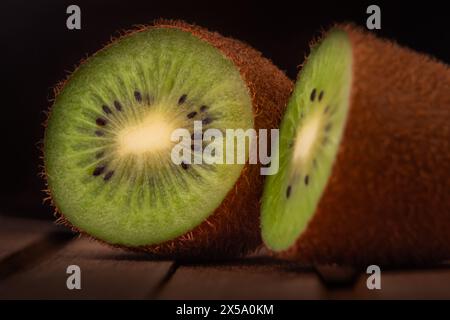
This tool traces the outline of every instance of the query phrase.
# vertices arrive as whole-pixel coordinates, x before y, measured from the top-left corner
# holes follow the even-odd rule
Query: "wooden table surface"
[[[366,284],[367,274],[348,268],[333,266],[322,266],[314,268],[306,268],[292,263],[271,259],[262,252],[240,259],[223,262],[200,264],[152,260],[145,255],[112,248],[86,238],[75,235],[51,222],[7,217],[0,216],[0,299],[450,299],[450,263],[426,269],[382,270],[381,282],[382,290],[368,290]],[[81,290],[68,290],[66,286],[67,275],[66,270],[69,265],[78,265],[81,269]]]

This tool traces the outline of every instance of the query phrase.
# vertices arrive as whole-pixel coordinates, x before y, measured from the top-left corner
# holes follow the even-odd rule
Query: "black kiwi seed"
[[[326,106],[326,108],[324,110],[324,114],[325,114],[329,111],[330,107],[331,106]]]
[[[197,112],[195,111],[191,112],[187,115],[187,118],[191,119],[192,118],[196,116],[197,114]]]
[[[106,181],[110,180],[114,173],[114,171],[109,171],[104,177],[104,181]]]
[[[213,120],[212,118],[208,117],[203,119],[202,118],[202,123],[203,125],[207,125],[211,123]]]
[[[188,95],[184,94],[179,98],[178,102],[178,106],[179,105],[183,104],[186,100],[187,98],[187,96]]]
[[[286,190],[286,197],[289,198],[291,193],[291,186],[289,185]]]
[[[111,114],[112,112],[110,108],[106,105],[103,105],[102,107],[103,111],[107,114]]]
[[[304,179],[305,186],[306,185],[308,185],[309,181],[309,177],[307,174]]]
[[[208,108],[208,106],[204,105],[203,104],[200,108],[200,112],[205,112]]]
[[[103,136],[104,134],[102,131],[98,130],[96,130],[95,133],[97,136]]]
[[[328,132],[332,127],[332,123],[328,123],[325,128],[326,129],[324,130]]]
[[[314,88],[311,93],[310,98],[311,101],[314,101],[316,96],[316,89]]]
[[[141,102],[142,100],[142,96],[140,92],[139,91],[135,91],[134,94],[134,98],[135,96],[136,101]]]
[[[102,150],[100,153],[99,151],[96,155],[97,160],[98,159],[103,157],[104,156],[104,152]]]
[[[189,165],[183,162],[181,162],[181,167],[185,170],[187,170],[189,166],[187,166]]]
[[[96,124],[100,126],[105,126],[107,122],[105,119],[101,118],[97,118],[96,120]]]
[[[121,106],[120,102],[116,101],[114,101],[114,105],[117,111],[121,111],[122,110],[122,106]]]
[[[93,172],[93,176],[98,176],[100,175],[105,171],[106,167],[104,166],[99,166],[95,168]]]
[[[324,93],[323,91],[320,91],[318,98],[319,102],[322,100]]]

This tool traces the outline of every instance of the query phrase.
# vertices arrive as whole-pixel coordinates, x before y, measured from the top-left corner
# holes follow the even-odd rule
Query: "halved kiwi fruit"
[[[281,124],[279,153],[280,167],[278,174],[267,178],[262,203],[262,236],[266,245],[281,256],[311,264],[333,263],[363,265],[370,263],[383,264],[428,263],[450,257],[450,68],[434,59],[378,38],[351,25],[341,25],[333,28],[313,47],[309,57],[300,74]]]
[[[141,250],[161,255],[176,255],[182,257],[222,257],[241,254],[256,247],[261,242],[257,224],[259,212],[259,198],[262,192],[262,179],[257,165],[233,164],[174,164],[171,159],[171,151],[175,143],[170,140],[174,129],[184,128],[193,133],[193,121],[202,121],[203,130],[210,128],[224,129],[275,128],[292,89],[292,82],[257,51],[240,42],[180,21],[160,21],[154,25],[131,33],[115,41],[85,61],[61,87],[50,113],[45,134],[44,149],[45,174],[52,202],[61,216],[60,221],[109,244]]]

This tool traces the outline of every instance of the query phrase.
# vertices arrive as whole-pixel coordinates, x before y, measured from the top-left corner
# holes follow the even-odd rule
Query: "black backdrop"
[[[1,70],[2,81],[1,110],[1,153],[0,214],[23,215],[39,218],[51,218],[52,209],[47,205],[42,205],[44,183],[38,176],[40,160],[39,142],[43,136],[42,123],[45,119],[44,111],[49,107],[53,86],[78,64],[80,60],[98,49],[120,30],[125,30],[137,24],[146,24],[160,17],[186,20],[243,40],[261,51],[292,78],[296,76],[297,68],[308,51],[308,42],[319,34],[321,29],[326,28],[334,22],[351,21],[363,26],[367,17],[365,12],[369,2],[354,3],[346,1],[296,1],[290,4],[275,0],[267,3],[244,1],[208,1],[204,2],[160,0],[106,0],[96,1],[2,0],[0,12]],[[393,39],[404,45],[433,55],[450,64],[450,45],[449,26],[450,14],[443,2],[396,1],[392,3],[379,3],[382,10],[382,30],[376,32],[380,35]],[[81,7],[82,29],[71,31],[66,28],[66,7],[74,3]]]

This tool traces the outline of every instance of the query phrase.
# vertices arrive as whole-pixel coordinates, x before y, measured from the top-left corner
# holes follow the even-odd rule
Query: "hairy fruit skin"
[[[242,255],[258,247],[261,242],[259,227],[259,200],[262,192],[263,178],[260,174],[260,166],[247,164],[242,171],[241,175],[220,206],[202,223],[184,235],[172,240],[156,245],[129,247],[113,244],[113,246],[138,251],[143,251],[159,257],[167,257],[213,259]],[[252,99],[255,129],[266,128],[264,129],[277,128],[293,86],[292,82],[266,58],[262,57],[261,53],[238,41],[190,24],[179,21],[168,21],[162,20],[149,27],[144,27],[135,32],[145,31],[151,28],[173,28],[188,32],[218,49],[239,69],[242,78],[247,85]],[[64,216],[64,212],[59,212],[57,208],[59,204],[52,202],[59,216],[58,222],[68,226],[74,231],[84,233],[69,222]],[[65,85],[58,86],[58,92]],[[51,199],[51,188],[48,192]]]
[[[348,34],[353,50],[353,81],[347,122],[330,178],[317,208],[306,229],[291,248],[279,254],[283,257],[309,264],[322,264],[333,263],[366,266],[370,264],[389,265],[421,265],[442,261],[450,257],[450,67],[424,55],[409,50],[348,25],[336,26]]]

